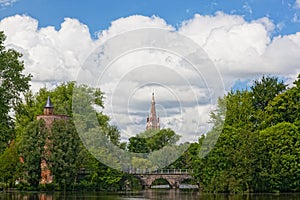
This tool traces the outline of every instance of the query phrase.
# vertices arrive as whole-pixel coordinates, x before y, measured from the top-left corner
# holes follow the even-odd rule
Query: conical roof
[[[45,108],[53,108],[53,105],[51,101],[50,96],[48,96],[46,104],[44,107]]]

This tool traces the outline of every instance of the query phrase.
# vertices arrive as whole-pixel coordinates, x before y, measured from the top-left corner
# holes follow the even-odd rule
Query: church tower
[[[50,96],[48,96],[46,103],[44,107],[43,115],[39,115],[37,116],[37,120],[42,119],[44,120],[47,128],[51,129],[52,127],[52,125],[55,120],[59,120],[62,119],[66,120],[69,118],[65,115],[60,115],[54,114],[54,107],[51,100]]]
[[[160,128],[159,119],[160,118],[156,116],[156,109],[155,104],[154,91],[152,94],[151,106],[150,110],[150,114],[147,118],[146,130],[159,130]]]
[[[51,101],[50,96],[48,96],[46,104],[44,107],[44,115],[53,115],[54,113],[53,112],[54,108]]]

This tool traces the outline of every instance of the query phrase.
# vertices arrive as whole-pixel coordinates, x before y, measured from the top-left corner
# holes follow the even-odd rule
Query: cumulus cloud
[[[36,89],[41,86],[54,84],[58,82],[74,80],[78,70],[95,45],[92,40],[87,26],[80,23],[78,20],[74,19],[66,18],[62,24],[60,30],[55,30],[55,28],[50,26],[38,29],[38,21],[28,16],[23,16],[17,15],[3,19],[0,23],[0,30],[3,30],[7,37],[6,44],[8,47],[12,47],[22,52],[24,56],[25,67],[26,65],[25,72],[33,75],[32,85]]]
[[[153,29],[145,28],[120,34],[108,40],[96,50],[83,66],[77,81],[100,87],[106,92],[106,105],[105,112],[110,113],[113,123],[116,123],[124,132],[129,137],[134,135],[144,130],[152,91],[157,91],[156,94],[158,98],[158,112],[161,117],[162,126],[171,128],[179,133],[184,135],[183,140],[188,140],[197,133],[199,138],[198,128],[208,122],[207,118],[200,117],[209,113],[201,111],[202,106],[216,102],[217,97],[223,94],[222,83],[221,78],[217,79],[218,73],[204,51],[194,42],[188,38],[166,29],[157,28]],[[209,90],[215,91],[210,95]]]
[[[124,18],[120,18],[112,22],[111,21],[111,26],[106,30],[99,31],[97,34],[100,41],[105,41],[119,34],[121,34],[130,31],[147,28],[158,28],[170,30],[175,30],[175,28],[170,25],[167,24],[165,20],[156,16],[147,17],[145,16],[138,15],[134,15],[129,17]]]
[[[11,6],[16,2],[18,1],[16,0],[0,0],[0,4],[2,8],[3,7]]]
[[[50,87],[62,81],[76,80],[98,86],[106,92],[106,105],[105,112],[111,116],[114,123],[119,126],[125,139],[145,129],[145,120],[150,107],[151,93],[155,91],[157,103],[157,109],[161,119],[162,127],[169,127],[179,131],[183,136],[183,140],[190,141],[195,137],[196,132],[202,134],[208,130],[209,113],[215,106],[216,97],[232,86],[236,80],[251,79],[264,74],[273,74],[292,79],[300,72],[300,32],[288,35],[279,36],[272,38],[271,34],[276,26],[270,19],[265,17],[248,22],[241,16],[218,12],[214,15],[204,15],[196,14],[192,19],[182,22],[178,29],[166,23],[165,19],[155,16],[150,17],[135,15],[113,21],[108,29],[99,31],[97,39],[92,40],[88,27],[76,19],[66,18],[58,31],[52,26],[39,28],[37,20],[30,17],[17,15],[3,19],[0,23],[0,29],[7,35],[6,46],[15,48],[23,53],[26,73],[33,74],[32,86],[35,90],[44,85]],[[220,76],[222,81],[213,81]]]
[[[299,72],[300,66],[296,60],[299,59],[299,43],[297,40],[299,33],[286,36],[280,36],[272,39],[270,35],[275,26],[269,18],[263,18],[250,22],[245,21],[241,16],[233,15],[228,15],[220,12],[213,16],[206,16],[196,15],[193,19],[183,22],[179,32],[195,40],[208,54],[215,64],[220,70],[225,81],[226,89],[230,87],[233,79],[237,78],[254,77],[261,74],[276,74],[286,76],[294,76],[296,71]]]

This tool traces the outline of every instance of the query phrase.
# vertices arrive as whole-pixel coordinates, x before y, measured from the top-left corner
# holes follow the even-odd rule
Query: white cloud
[[[295,5],[296,8],[300,8],[300,0],[296,0]]]
[[[206,130],[209,112],[214,105],[213,98],[208,97],[209,91],[205,88],[203,79],[207,78],[208,82],[212,82],[217,77],[218,71],[212,77],[208,68],[201,68],[200,73],[208,73],[211,77],[200,77],[192,69],[187,61],[191,59],[199,64],[209,61],[193,58],[192,52],[195,48],[192,44],[190,49],[183,45],[190,42],[186,37],[191,38],[203,52],[199,51],[200,57],[204,59],[205,54],[211,59],[222,77],[226,89],[230,88],[236,80],[251,79],[262,74],[273,74],[293,78],[300,72],[300,32],[271,38],[271,34],[276,26],[269,18],[263,18],[248,22],[242,17],[237,15],[230,15],[219,12],[214,15],[208,16],[197,14],[191,19],[183,22],[178,30],[167,24],[165,20],[156,16],[148,17],[135,15],[113,21],[108,29],[99,31],[97,40],[92,40],[87,26],[74,19],[66,18],[58,31],[52,26],[38,28],[38,21],[30,17],[17,15],[3,19],[0,23],[0,30],[4,31],[7,36],[6,45],[15,48],[24,54],[26,72],[34,75],[32,82],[35,89],[45,85],[51,87],[58,82],[78,79],[78,73],[81,66],[88,66],[86,72],[79,74],[81,79],[100,84],[101,89],[106,90],[106,111],[121,128],[125,138],[145,129],[145,117],[149,109],[152,90],[155,90],[157,101],[157,108],[160,115],[163,128],[167,126],[176,129],[184,120],[184,139],[189,140],[196,134],[191,131],[197,129]],[[101,64],[108,67],[104,73],[105,77],[99,78],[99,65],[94,65],[99,56],[104,59]],[[164,33],[151,31],[150,27],[161,29]],[[86,62],[91,53],[96,51],[100,54],[95,54]],[[183,36],[174,36],[177,32]],[[218,85],[211,85],[215,90]],[[138,30],[132,34],[130,30]],[[182,57],[188,58],[185,62]],[[145,47],[156,47],[151,49]],[[220,94],[220,90],[215,93]]]
[[[40,87],[40,83],[48,85],[63,81],[75,80],[77,72],[82,63],[93,49],[95,45],[92,40],[87,26],[82,24],[78,20],[67,18],[61,25],[61,29],[57,31],[54,27],[51,26],[39,29],[38,26],[38,21],[28,16],[23,16],[17,15],[3,19],[0,23],[0,29],[7,35],[6,46],[15,48],[23,53],[26,67],[24,72],[33,74],[32,84],[34,88]]]
[[[165,20],[156,16],[149,17],[138,15],[135,15],[124,18],[120,18],[112,22],[111,21],[111,26],[106,30],[100,31],[98,32],[98,36],[101,41],[104,41],[117,35],[120,34],[130,31],[146,28],[158,28],[170,30],[176,30],[172,26],[167,24]]]
[[[299,37],[299,33],[287,36],[271,39],[270,34],[275,26],[268,18],[263,18],[250,22],[245,21],[241,16],[224,14],[219,12],[214,16],[203,16],[197,15],[191,20],[184,22],[179,32],[190,37],[194,40],[206,51],[215,64],[220,69],[227,89],[230,87],[234,79],[238,78],[253,77],[263,74],[276,74],[286,76],[294,76],[295,72],[300,70],[300,64],[296,60],[300,58],[299,43],[297,39]],[[294,38],[293,41],[289,38]]]
[[[294,15],[291,21],[294,23],[296,23],[300,22],[299,15],[298,17],[297,13],[294,13]]]
[[[11,6],[16,2],[18,1],[16,0],[0,0],[0,4],[2,8],[3,7]]]

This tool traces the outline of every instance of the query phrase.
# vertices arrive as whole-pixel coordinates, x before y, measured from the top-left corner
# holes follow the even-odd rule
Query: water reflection
[[[300,194],[261,194],[239,195],[217,194],[212,194],[202,193],[197,191],[175,190],[163,190],[153,189],[139,192],[114,193],[94,192],[69,192],[65,193],[61,192],[50,193],[28,192],[0,192],[0,199],[7,200],[56,200],[60,199],[69,200],[99,200],[97,199],[106,200],[135,200],[150,199],[179,200],[203,200],[201,199],[210,200],[300,200]]]

